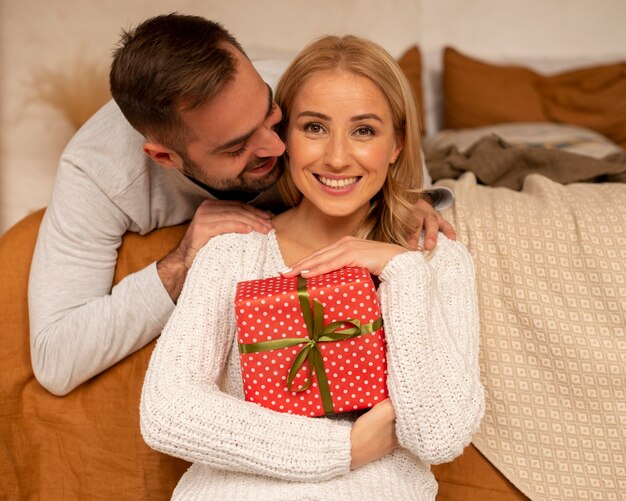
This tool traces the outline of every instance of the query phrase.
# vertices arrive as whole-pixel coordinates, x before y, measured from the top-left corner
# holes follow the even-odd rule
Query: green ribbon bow
[[[306,324],[309,335],[307,338],[284,338],[268,341],[245,344],[239,343],[239,353],[253,353],[286,348],[304,344],[293,361],[289,371],[287,386],[290,391],[297,392],[307,391],[312,382],[312,372],[315,371],[325,414],[329,415],[335,412],[321,352],[319,346],[319,342],[334,342],[376,332],[384,325],[381,317],[372,322],[364,325],[357,319],[335,321],[324,327],[324,318],[323,305],[315,299],[311,305],[307,288],[307,280],[299,275],[297,281],[297,292],[300,305]],[[297,389],[293,389],[293,381],[306,360],[308,364],[308,375],[305,383]],[[342,330],[337,329],[345,323],[353,326]]]

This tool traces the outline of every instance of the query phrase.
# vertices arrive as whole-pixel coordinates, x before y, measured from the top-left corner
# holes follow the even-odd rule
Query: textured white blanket
[[[626,492],[626,184],[575,184],[563,186],[538,175],[527,176],[522,192],[477,185],[473,174],[465,174],[457,181],[440,182],[455,191],[456,205],[444,213],[475,259],[481,315],[481,377],[486,389],[486,414],[473,443],[500,471],[532,500],[623,500]]]

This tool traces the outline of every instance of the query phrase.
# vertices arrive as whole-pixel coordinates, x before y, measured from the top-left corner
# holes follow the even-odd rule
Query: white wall
[[[569,57],[626,54],[626,1],[621,0],[421,0],[422,16],[420,26],[422,48],[427,50],[453,44],[467,53],[488,57],[504,54],[512,57],[561,56]]]
[[[161,0],[109,0],[98,2],[79,0],[0,0],[0,233],[29,212],[46,205],[53,182],[58,156],[75,129],[54,107],[35,99],[34,82],[38,74],[49,71],[65,74],[74,94],[79,94],[84,75],[75,75],[77,67],[92,64],[104,70],[108,67],[111,51],[122,27],[129,27],[152,15],[176,10],[220,20],[253,55],[295,53],[311,39],[326,33],[355,33],[375,39],[397,57],[413,43],[419,43],[424,52],[435,53],[448,43],[470,54],[488,58],[513,56],[626,57],[626,0],[422,0],[180,0],[176,2]]]

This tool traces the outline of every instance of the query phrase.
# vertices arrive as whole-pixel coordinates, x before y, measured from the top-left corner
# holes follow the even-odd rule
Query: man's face
[[[285,146],[273,129],[282,119],[281,111],[274,101],[271,89],[261,78],[248,59],[238,51],[232,49],[238,64],[234,79],[211,101],[193,110],[181,114],[190,132],[186,152],[180,154],[182,164],[179,168],[186,174],[214,189],[253,192],[260,192],[275,184],[282,173],[276,161],[277,157],[284,153]]]

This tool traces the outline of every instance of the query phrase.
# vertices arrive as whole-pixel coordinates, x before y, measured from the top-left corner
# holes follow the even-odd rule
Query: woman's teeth
[[[359,178],[357,177],[353,177],[341,179],[331,179],[318,175],[317,177],[320,182],[325,185],[329,187],[339,189],[344,188],[357,182]]]

